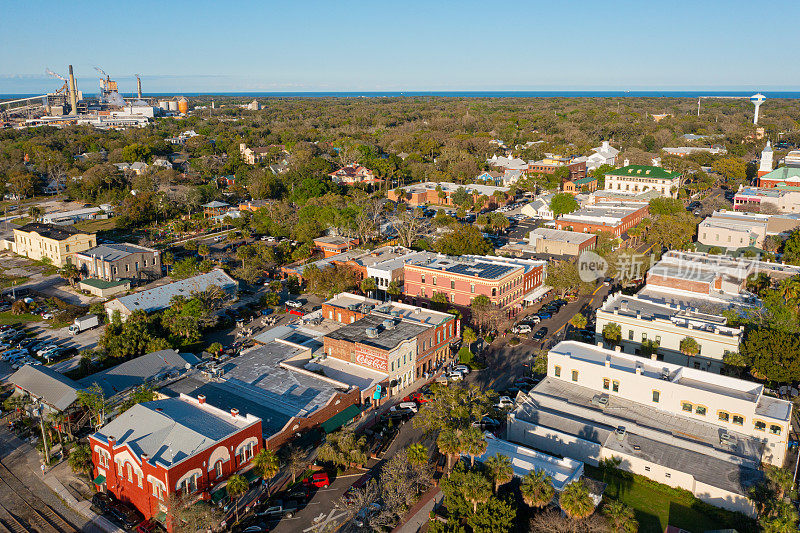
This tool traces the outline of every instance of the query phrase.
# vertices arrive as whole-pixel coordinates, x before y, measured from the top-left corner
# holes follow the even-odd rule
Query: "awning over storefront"
[[[248,482],[248,483],[252,483],[254,481],[259,478],[259,476],[255,468],[251,468],[251,469],[247,471],[242,474]]]
[[[153,518],[158,522],[162,524],[165,524],[166,520],[166,512],[164,511],[160,511],[160,512],[156,514]]]
[[[361,413],[360,407],[356,405],[351,405],[339,413],[333,416],[321,424],[322,429],[327,433],[331,433],[346,424]]]
[[[212,493],[211,494],[211,502],[216,504],[217,503],[224,499],[228,496],[226,486],[224,486]]]
[[[106,478],[104,475],[100,474],[93,480],[93,483],[98,486],[103,484],[106,480]]]
[[[546,285],[542,285],[532,291],[523,298],[524,302],[532,303],[534,302],[552,290],[552,287]]]

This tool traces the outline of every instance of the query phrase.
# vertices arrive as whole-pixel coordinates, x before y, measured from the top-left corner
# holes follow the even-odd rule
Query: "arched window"
[[[214,469],[217,478],[221,477],[223,474],[223,462],[224,461],[220,460],[215,463]]]

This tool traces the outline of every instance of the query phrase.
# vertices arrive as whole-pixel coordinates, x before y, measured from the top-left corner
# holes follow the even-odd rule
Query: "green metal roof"
[[[106,478],[104,475],[100,474],[93,480],[93,483],[98,486],[103,484],[106,480]]]
[[[780,167],[760,177],[759,179],[768,180],[786,180],[790,178],[800,177],[800,168],[789,167]]]
[[[678,172],[670,172],[662,167],[658,167],[645,165],[629,165],[606,173],[606,176],[618,176],[627,177],[631,176],[664,179],[673,179],[678,178],[681,174]]]
[[[321,424],[322,429],[327,433],[330,433],[338,429],[347,423],[361,413],[361,409],[355,405],[351,405],[339,413],[333,416]]]
[[[217,503],[224,499],[228,496],[226,486],[223,486],[211,494],[211,503]]]
[[[582,185],[590,183],[597,180],[593,176],[588,176],[583,178],[574,181],[576,182],[573,182],[578,185]]]
[[[80,283],[85,284],[98,289],[106,289],[110,288],[124,285],[130,282],[126,280],[114,281],[107,281],[99,279],[93,278],[88,278],[80,281]]]

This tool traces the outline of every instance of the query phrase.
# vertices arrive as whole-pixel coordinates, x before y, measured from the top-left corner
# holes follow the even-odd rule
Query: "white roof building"
[[[593,170],[603,165],[615,165],[616,157],[619,153],[619,150],[611,146],[610,145],[609,141],[604,141],[600,147],[596,147],[592,149],[594,153],[587,157],[586,160],[587,170]]]

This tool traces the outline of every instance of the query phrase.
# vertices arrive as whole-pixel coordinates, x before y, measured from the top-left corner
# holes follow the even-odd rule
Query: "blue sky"
[[[341,1],[225,2],[169,0],[155,2],[0,0],[0,93],[26,93],[58,89],[59,82],[44,75],[45,67],[66,75],[68,63],[74,64],[80,90],[95,94],[98,84],[93,65],[99,65],[118,81],[123,92],[133,92],[136,72],[142,76],[145,92],[480,90],[680,89],[800,89],[800,64],[796,57],[796,22],[800,17],[800,3],[796,0],[765,1],[758,4],[736,0],[667,0],[607,1],[565,0],[503,2],[471,1]]]

